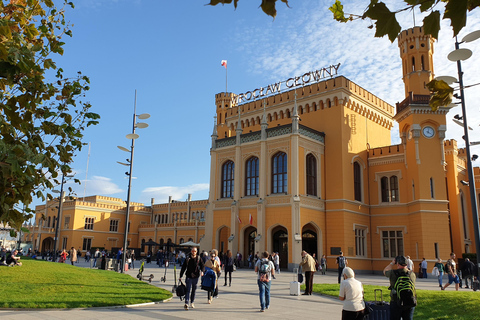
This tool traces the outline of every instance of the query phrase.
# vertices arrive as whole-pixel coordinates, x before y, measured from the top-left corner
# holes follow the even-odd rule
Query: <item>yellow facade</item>
[[[223,252],[229,249],[246,257],[249,253],[266,250],[279,252],[282,267],[291,269],[300,262],[302,249],[319,256],[326,254],[330,268],[339,251],[343,251],[351,267],[360,272],[379,272],[397,254],[409,255],[417,264],[423,258],[433,262],[438,257],[445,259],[452,250],[457,253],[474,252],[473,227],[468,188],[460,183],[466,176],[465,151],[457,148],[455,140],[445,141],[447,107],[433,112],[428,105],[429,94],[424,85],[433,78],[433,40],[417,27],[402,32],[398,39],[406,95],[403,101],[392,106],[343,76],[311,83],[238,105],[234,93],[220,93],[215,96],[216,124],[211,138],[210,191],[209,200],[176,202],[146,206],[135,204],[131,211],[130,247],[142,248],[142,243],[152,240],[160,244],[192,241],[200,244],[202,250],[218,249]],[[109,249],[121,246],[126,206],[120,199],[93,197],[65,203],[63,217],[70,215],[73,225],[61,229],[60,239],[67,236],[78,249],[85,237],[93,237],[92,245]],[[31,240],[45,249],[47,238],[52,239],[52,229],[34,227]],[[401,144],[391,145],[391,130],[395,121],[399,124]],[[94,232],[85,230],[85,219],[91,215],[95,217]],[[119,219],[119,231],[111,233],[109,229],[111,219]],[[480,170],[475,168],[475,176],[480,180]],[[47,210],[46,219],[54,214]],[[45,212],[41,205],[36,212]]]

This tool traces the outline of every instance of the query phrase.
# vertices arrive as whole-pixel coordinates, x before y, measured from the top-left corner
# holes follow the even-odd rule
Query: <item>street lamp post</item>
[[[136,122],[137,118],[140,119],[147,119],[151,116],[147,113],[136,115],[136,89],[135,92],[134,109],[133,118],[132,133],[126,135],[126,138],[131,140],[131,145],[130,149],[120,146],[117,147],[123,151],[130,153],[130,160],[126,159],[128,163],[116,162],[122,165],[129,167],[129,171],[125,173],[127,174],[129,180],[128,185],[125,220],[124,239],[122,257],[122,264],[119,271],[124,272],[125,270],[126,254],[128,242],[129,223],[131,190],[132,178],[133,164],[134,152],[135,140],[140,137],[135,132],[137,128],[145,128],[149,125],[145,123]]]
[[[474,171],[473,172],[472,160],[470,150],[470,143],[469,139],[467,118],[465,102],[463,78],[463,73],[461,63],[462,60],[467,60],[472,55],[472,51],[464,48],[460,50],[460,44],[466,42],[470,42],[480,38],[480,29],[479,31],[475,31],[465,36],[460,43],[456,37],[455,46],[455,50],[448,55],[449,60],[457,63],[459,90],[460,88],[460,96],[462,111],[462,115],[467,163],[467,170],[469,182],[468,183],[469,187],[474,231],[477,262],[477,268],[480,268],[480,232],[478,210],[476,193]]]

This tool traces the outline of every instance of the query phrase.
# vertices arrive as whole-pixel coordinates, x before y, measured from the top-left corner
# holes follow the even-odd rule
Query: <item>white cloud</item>
[[[182,201],[186,200],[188,194],[192,194],[192,199],[207,199],[208,197],[209,183],[202,183],[200,184],[194,184],[187,186],[181,187],[169,186],[155,187],[151,187],[147,188],[142,191],[142,199],[148,199],[154,198],[156,203],[164,203],[168,202],[169,196],[172,196],[172,199]]]
[[[84,191],[86,190],[85,194],[86,196],[93,195],[111,195],[125,191],[118,187],[110,178],[99,176],[94,176],[86,181],[81,179],[81,185],[76,184],[70,181],[66,183],[65,188],[71,187],[78,197],[82,197],[84,195]]]

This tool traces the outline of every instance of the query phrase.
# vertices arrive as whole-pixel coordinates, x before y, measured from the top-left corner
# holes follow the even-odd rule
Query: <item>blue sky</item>
[[[276,20],[266,15],[258,8],[260,0],[240,1],[236,11],[232,5],[205,6],[206,0],[165,1],[157,0],[77,0],[75,9],[67,9],[66,17],[73,25],[73,38],[65,39],[65,56],[55,59],[68,76],[80,71],[91,78],[91,89],[87,94],[87,99],[93,106],[92,111],[101,114],[100,124],[86,129],[84,141],[91,144],[87,181],[85,186],[88,152],[88,145],[76,156],[73,167],[82,185],[69,184],[80,197],[98,194],[126,199],[127,190],[126,167],[119,165],[115,161],[125,162],[128,154],[117,149],[117,145],[128,147],[131,142],[124,137],[131,131],[135,89],[137,92],[137,113],[150,113],[149,128],[136,130],[141,136],[136,141],[133,174],[132,201],[150,204],[150,199],[155,197],[155,203],[167,202],[169,194],[176,200],[185,200],[190,192],[194,200],[208,199],[210,157],[209,152],[215,112],[214,95],[225,90],[225,70],[220,64],[222,59],[228,60],[228,91],[240,93],[334,64],[341,63],[339,74],[343,75],[393,105],[405,98],[398,47],[386,38],[373,38],[374,31],[367,28],[369,21],[359,21],[343,24],[334,21],[328,8],[334,1],[289,1],[291,9],[279,2]],[[435,48],[435,75],[456,75],[456,65],[445,58],[455,46],[447,21],[443,21],[441,34]],[[473,57],[464,63],[465,84],[480,83],[480,41],[464,45],[475,52]],[[480,89],[476,88],[466,90],[469,124],[475,128],[470,139],[480,140],[478,125],[480,121],[478,102]],[[479,9],[468,17],[467,28],[461,32],[460,38],[480,25]],[[360,13],[369,1],[343,1],[347,12]],[[448,121],[447,137],[461,140],[462,128]],[[400,17],[402,28],[413,27],[412,15],[407,13]],[[397,128],[392,134],[392,143],[399,143]],[[448,118],[461,111],[452,109]],[[417,12],[417,25],[421,21]],[[477,146],[472,152],[480,152]]]

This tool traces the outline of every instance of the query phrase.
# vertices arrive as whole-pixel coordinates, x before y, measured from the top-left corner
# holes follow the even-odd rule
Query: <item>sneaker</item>
[[[260,309],[260,312],[265,312],[265,310],[264,309]]]
[[[194,309],[195,307],[194,303],[191,303],[190,308]]]
[[[210,299],[212,298],[208,299],[208,304],[211,304],[212,303],[212,299]]]
[[[269,308],[269,306],[266,306],[267,311]]]
[[[188,304],[185,304],[184,307],[185,310],[188,310],[189,308]]]
[[[443,287],[441,287],[441,290],[444,291],[446,289]]]

